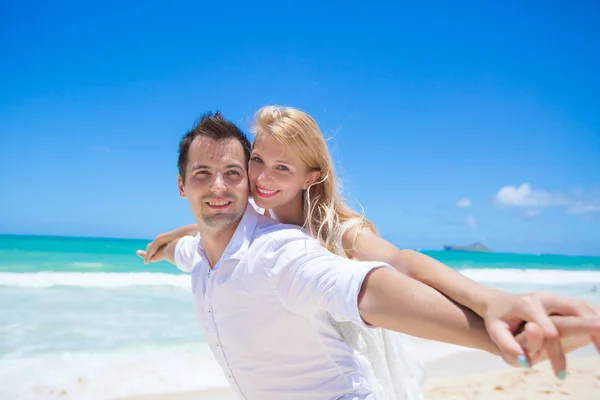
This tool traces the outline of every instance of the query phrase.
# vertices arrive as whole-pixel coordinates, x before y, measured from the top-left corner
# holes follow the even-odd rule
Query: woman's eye
[[[288,167],[281,165],[276,168],[282,171],[288,171],[289,169]]]
[[[254,157],[253,158],[252,156],[251,161],[258,163],[262,163],[261,164],[263,163],[262,159],[256,156]]]

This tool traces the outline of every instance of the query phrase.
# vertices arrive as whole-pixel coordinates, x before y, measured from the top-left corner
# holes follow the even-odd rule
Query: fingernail
[[[559,379],[564,381],[566,378],[566,374],[567,376],[566,370],[563,370],[559,372],[558,377]]]
[[[529,362],[525,356],[523,355],[519,355],[517,358],[517,362],[521,365],[526,368],[529,368]]]

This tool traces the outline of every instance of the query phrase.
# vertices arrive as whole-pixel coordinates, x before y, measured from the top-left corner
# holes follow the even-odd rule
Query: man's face
[[[196,137],[189,148],[185,182],[179,175],[178,183],[181,196],[188,199],[191,209],[197,221],[202,223],[207,227],[220,230],[224,229],[239,221],[247,206],[249,192],[244,151],[241,143],[237,139],[216,140],[205,137]]]

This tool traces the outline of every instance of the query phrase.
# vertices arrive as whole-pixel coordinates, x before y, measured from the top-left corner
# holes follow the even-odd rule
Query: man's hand
[[[529,366],[530,361],[525,355],[525,349],[513,335],[524,324],[532,330],[529,334],[535,337],[534,325],[525,323],[533,322],[539,331],[543,345],[543,353],[550,361],[557,376],[564,374],[566,367],[565,351],[571,351],[562,345],[561,337],[565,334],[586,338],[587,343],[593,342],[600,352],[600,309],[593,303],[561,297],[550,293],[533,293],[529,294],[504,294],[497,297],[489,304],[483,316],[489,335],[500,350],[505,360],[517,360],[524,366]],[[562,321],[570,324],[561,326],[554,324],[552,315],[558,315],[578,318]]]

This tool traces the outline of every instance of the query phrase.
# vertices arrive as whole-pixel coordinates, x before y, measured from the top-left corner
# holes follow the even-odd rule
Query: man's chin
[[[237,215],[229,213],[221,213],[223,214],[203,215],[202,219],[207,226],[214,227],[224,227],[228,226],[237,221],[241,218],[241,214]]]

